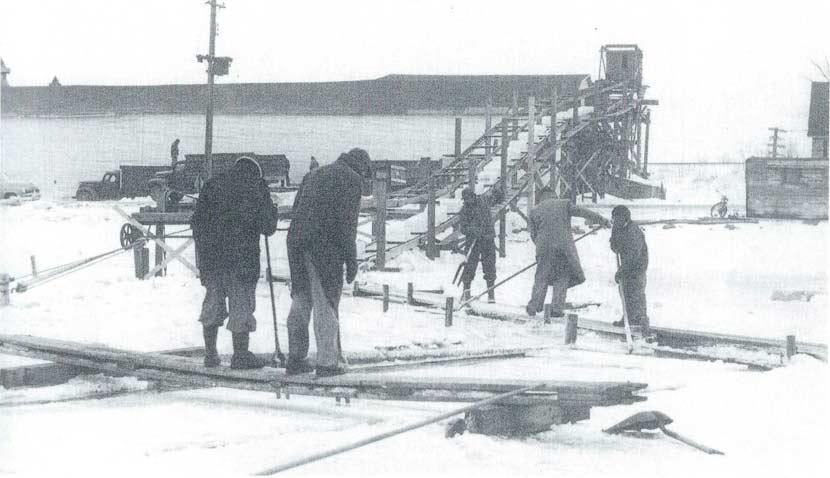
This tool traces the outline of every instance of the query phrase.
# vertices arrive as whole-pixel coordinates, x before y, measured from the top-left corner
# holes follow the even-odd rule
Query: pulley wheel
[[[143,234],[140,229],[134,227],[131,223],[126,223],[122,225],[119,236],[120,244],[123,249],[128,249],[132,247],[135,243],[143,238]]]

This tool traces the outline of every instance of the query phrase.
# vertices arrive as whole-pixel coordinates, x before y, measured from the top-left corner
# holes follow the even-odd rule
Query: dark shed
[[[746,205],[747,217],[772,218],[828,219],[828,160],[811,158],[775,158],[753,157],[746,160]]]

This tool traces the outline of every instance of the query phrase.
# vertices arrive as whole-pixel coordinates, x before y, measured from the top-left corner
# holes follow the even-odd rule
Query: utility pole
[[[210,25],[209,50],[207,55],[197,55],[197,62],[207,61],[207,73],[208,101],[206,113],[205,142],[205,170],[208,180],[213,174],[212,147],[213,121],[214,99],[214,77],[228,74],[229,65],[232,59],[228,57],[215,57],[215,50],[216,24],[216,12],[218,8],[224,8],[224,5],[217,3],[217,0],[208,0],[206,3],[210,5],[211,9],[210,14]]]
[[[772,133],[770,139],[771,143],[767,145],[770,149],[770,153],[769,156],[773,158],[777,158],[779,148],[784,148],[784,145],[779,145],[779,133],[786,133],[787,131],[781,128],[777,127],[768,128]]]

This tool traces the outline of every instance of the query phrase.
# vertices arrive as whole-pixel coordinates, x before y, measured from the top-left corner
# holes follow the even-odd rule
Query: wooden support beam
[[[427,256],[431,261],[438,257],[438,250],[436,246],[436,209],[435,211],[436,203],[435,180],[431,172],[428,181],[429,195],[429,199],[427,207],[427,225],[428,229],[427,234]]]
[[[383,270],[386,265],[386,225],[387,203],[387,187],[388,173],[386,169],[378,169],[376,173],[373,185],[373,195],[376,201],[375,216],[375,220],[373,226],[376,243],[376,250],[374,268],[378,270]]]
[[[566,317],[567,317],[565,337],[565,343],[567,345],[576,343],[578,334],[578,317],[576,314],[572,314],[568,313]]]
[[[383,312],[385,313],[388,311],[389,307],[389,285],[387,284],[383,284]]]
[[[406,303],[409,305],[415,305],[414,296],[414,286],[412,282],[408,282],[407,285],[407,296]]]
[[[528,166],[527,173],[531,178],[535,178],[536,171],[535,158],[535,98],[531,95],[528,99],[528,128],[527,151],[527,162]],[[531,179],[528,184],[527,217],[529,217],[531,211],[535,205],[536,189],[535,181]]]
[[[445,327],[450,327],[453,323],[453,305],[454,299],[450,296],[446,297],[445,312]]]
[[[511,187],[510,179],[508,176],[508,152],[509,148],[508,127],[508,120],[503,118],[501,122],[501,139],[502,145],[500,163],[500,172],[501,184],[504,195],[507,195]],[[501,215],[499,222],[499,256],[503,258],[506,257],[506,213]]]

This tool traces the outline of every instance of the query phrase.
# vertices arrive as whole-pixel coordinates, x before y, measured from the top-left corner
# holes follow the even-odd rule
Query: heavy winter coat
[[[567,274],[569,288],[585,282],[585,277],[574,242],[571,230],[571,216],[578,216],[601,223],[607,222],[603,217],[587,209],[571,204],[567,199],[546,199],[532,209],[529,218],[529,231],[536,246],[537,261],[542,262],[541,258],[554,260],[558,265],[549,279],[551,283],[562,274]]]
[[[344,264],[349,271],[356,271],[356,235],[363,179],[347,161],[345,154],[333,163],[321,167],[306,174],[295,198],[292,213],[292,218],[287,238],[288,257],[291,272],[292,294],[301,290],[310,291],[309,277],[303,260],[303,251],[309,252],[331,304],[336,304],[342,288]]]
[[[264,234],[270,236],[276,231],[277,223],[276,211],[266,184],[262,179],[234,168],[226,173],[215,177],[206,182],[202,189],[191,220],[191,225],[198,255],[200,274],[203,284],[211,273],[220,270],[234,271],[239,280],[257,282],[260,272],[260,236]]]
[[[494,239],[495,235],[492,217],[488,202],[480,197],[476,197],[475,199],[465,202],[460,211],[460,228],[461,232],[467,239],[469,243],[473,238],[482,241],[489,241]]]
[[[618,271],[623,278],[633,278],[647,270],[649,260],[648,253],[648,249],[643,232],[637,225],[629,220],[625,225],[613,227],[610,242],[610,246],[612,250],[619,255],[621,262]]]

